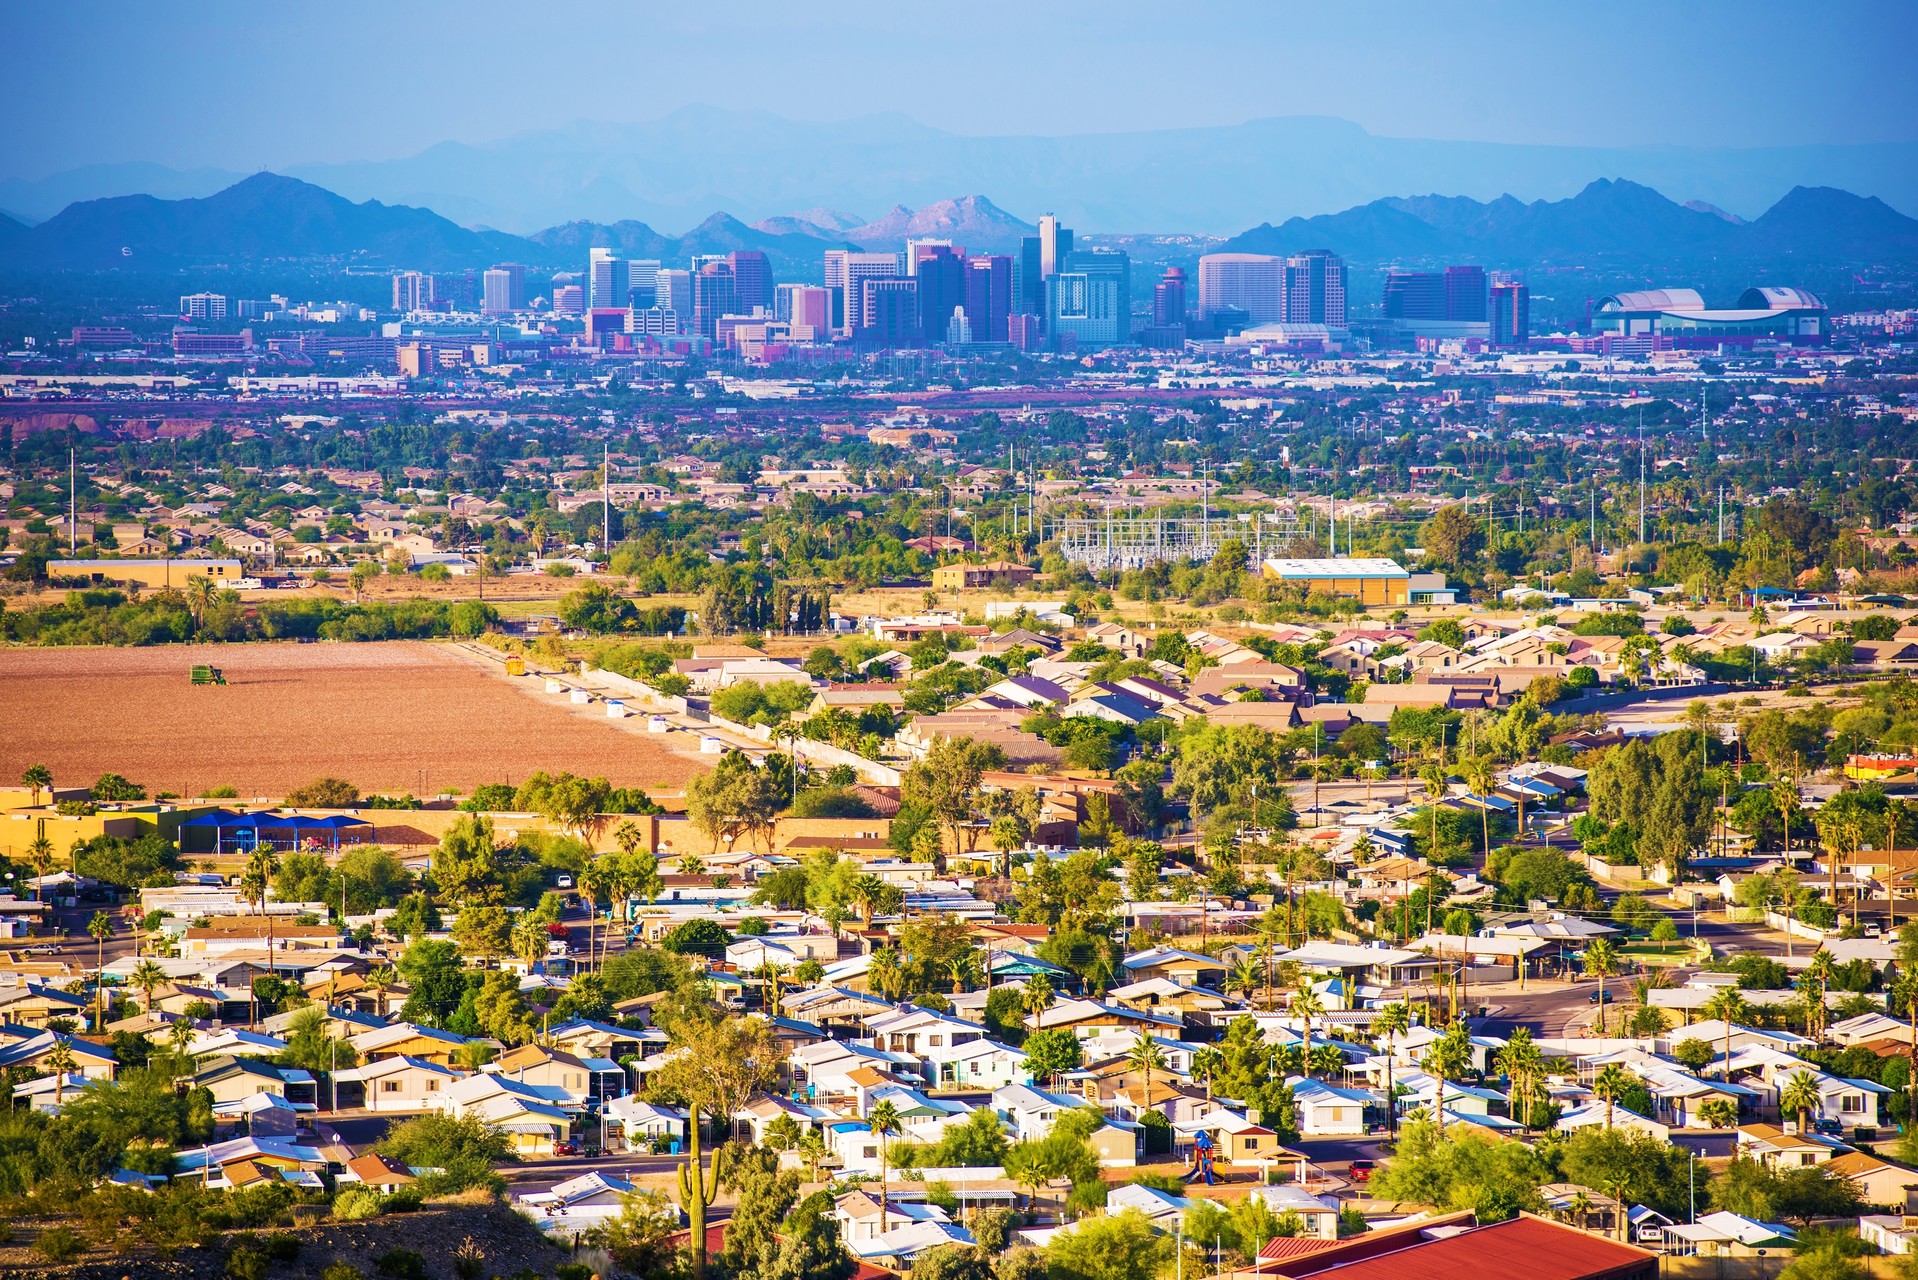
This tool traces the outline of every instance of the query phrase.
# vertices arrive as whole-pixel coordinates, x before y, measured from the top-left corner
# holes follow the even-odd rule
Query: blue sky
[[[0,176],[34,177],[86,164],[133,161],[239,169],[406,156],[441,140],[481,142],[585,120],[632,121],[698,102],[824,121],[889,110],[958,133],[1075,133],[1200,126],[1295,114],[1342,116],[1383,135],[1557,144],[1746,146],[1918,139],[1918,3],[1748,0],[1638,5],[1368,2],[1160,3],[1078,0],[734,3],[682,7],[435,0],[147,4],[13,1],[0,6],[12,122],[0,151]]]

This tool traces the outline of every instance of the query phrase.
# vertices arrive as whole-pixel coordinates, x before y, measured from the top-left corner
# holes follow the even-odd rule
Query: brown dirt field
[[[537,769],[606,776],[613,784],[679,790],[702,766],[639,734],[526,692],[523,684],[491,673],[440,646],[418,642],[21,649],[0,651],[0,779],[14,781],[29,764],[46,763],[60,785],[83,785],[111,770],[153,789],[193,795],[213,786],[232,785],[244,796],[278,796],[319,776],[345,777],[366,793],[464,791],[486,782],[521,781]],[[228,687],[192,687],[187,672],[197,662],[222,668]]]

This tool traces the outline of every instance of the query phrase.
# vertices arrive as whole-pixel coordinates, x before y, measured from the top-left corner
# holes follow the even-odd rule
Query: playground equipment
[[[1211,1134],[1206,1131],[1201,1131],[1195,1136],[1189,1169],[1183,1180],[1188,1183],[1201,1176],[1206,1186],[1214,1185],[1214,1143]]]
[[[190,683],[195,686],[202,685],[226,685],[227,682],[220,669],[209,665],[199,664],[192,667],[190,673]]]

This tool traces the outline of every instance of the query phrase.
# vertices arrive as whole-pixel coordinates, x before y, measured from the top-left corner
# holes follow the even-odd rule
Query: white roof
[[[1408,572],[1393,560],[1382,558],[1363,558],[1340,557],[1336,558],[1267,558],[1263,565],[1274,574],[1283,577],[1312,578],[1367,577],[1408,577]]]

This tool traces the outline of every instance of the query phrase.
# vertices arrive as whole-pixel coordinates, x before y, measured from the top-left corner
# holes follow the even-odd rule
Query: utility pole
[[[1724,487],[1722,481],[1718,487],[1717,534],[1717,543],[1721,546],[1724,542]]]
[[[1596,554],[1596,489],[1594,484],[1590,491],[1590,545],[1592,552]]]
[[[602,492],[602,551],[610,561],[610,443],[603,445]]]
[[[76,461],[77,451],[70,446],[70,502],[69,525],[69,550],[70,556],[75,553],[77,537],[77,482]]]

